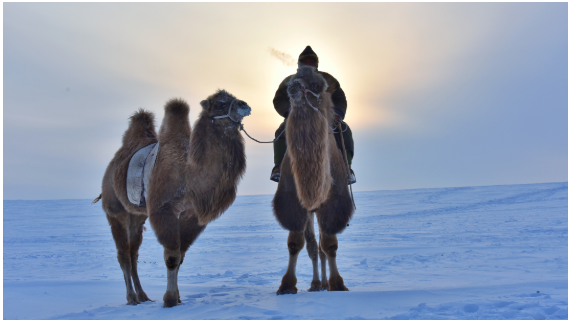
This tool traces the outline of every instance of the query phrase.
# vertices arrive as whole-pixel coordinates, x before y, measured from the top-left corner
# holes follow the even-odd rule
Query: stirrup
[[[348,185],[350,185],[356,183],[356,177],[354,172],[351,168],[350,171],[350,173],[348,175]]]

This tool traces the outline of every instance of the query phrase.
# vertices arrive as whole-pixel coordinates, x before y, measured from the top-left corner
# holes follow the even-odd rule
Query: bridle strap
[[[231,101],[229,109],[227,114],[220,116],[215,116],[211,118],[216,119],[229,117],[232,121],[240,123],[239,122],[241,121],[236,121],[233,119],[232,119],[230,115],[233,103],[238,99],[235,98]]]
[[[303,91],[304,95],[305,98],[308,104],[311,108],[319,113],[326,121],[327,125],[332,132],[334,132],[335,128],[333,128],[328,124],[328,120],[327,119],[318,108],[314,107],[310,102],[308,98],[307,93],[310,93],[318,99],[316,100],[320,99],[320,94],[317,94],[307,89],[303,86],[301,84],[301,90]]]

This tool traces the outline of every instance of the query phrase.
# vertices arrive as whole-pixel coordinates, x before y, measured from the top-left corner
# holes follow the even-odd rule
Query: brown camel
[[[299,253],[302,249],[306,240],[308,254],[313,264],[313,280],[309,291],[347,291],[336,265],[336,252],[338,248],[337,234],[344,230],[352,215],[354,210],[347,184],[347,166],[341,153],[337,147],[332,129],[334,122],[333,104],[324,79],[313,67],[305,66],[299,68],[296,75],[290,80],[287,91],[291,102],[291,108],[286,125],[286,136],[288,148],[281,164],[281,178],[273,202],[273,211],[280,225],[289,231],[288,241],[289,259],[288,269],[283,277],[277,294],[297,294],[295,269]],[[314,229],[314,213],[319,227],[319,243],[317,244]],[[318,255],[321,261],[322,280],[319,279],[318,264]],[[330,270],[330,279],[326,275],[326,260]]]
[[[235,200],[237,185],[245,170],[246,164],[243,139],[239,133],[239,124],[243,117],[250,114],[250,106],[223,90],[219,90],[201,103],[202,111],[192,131],[189,122],[189,107],[184,101],[177,99],[170,100],[165,107],[165,115],[157,138],[152,113],[140,110],[131,117],[130,125],[123,137],[123,144],[107,168],[103,181],[102,204],[107,216],[118,252],[118,260],[125,278],[128,305],[150,300],[141,287],[137,272],[138,250],[142,241],[142,226],[148,217],[159,242],[164,246],[164,259],[167,269],[167,289],[163,298],[165,307],[172,307],[181,302],[177,284],[177,275],[187,250],[209,223],[219,217]],[[148,183],[147,198],[138,205],[130,202],[126,186],[127,172],[130,160],[138,150],[155,142],[159,143],[158,153]]]

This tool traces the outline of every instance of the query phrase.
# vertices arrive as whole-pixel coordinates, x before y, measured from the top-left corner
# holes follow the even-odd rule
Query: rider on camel
[[[274,161],[275,165],[271,173],[270,179],[276,182],[280,181],[280,165],[284,157],[287,148],[285,134],[281,134],[285,130],[286,122],[291,107],[287,91],[287,85],[290,79],[294,75],[290,75],[283,80],[276,92],[273,101],[274,108],[279,114],[285,118],[283,122],[275,132],[275,138],[277,138],[274,143]],[[323,76],[329,86],[326,91],[330,93],[334,105],[335,121],[342,121],[342,132],[348,161],[350,168],[354,154],[354,144],[351,130],[347,124],[343,122],[347,109],[347,101],[344,93],[340,86],[339,82],[331,75],[325,72],[317,71]],[[315,67],[318,71],[318,57],[309,45],[308,45],[298,58],[298,66],[310,66]],[[339,129],[336,129],[334,134],[337,146],[343,154]],[[348,184],[356,183],[354,171],[350,169],[350,173],[348,179]]]

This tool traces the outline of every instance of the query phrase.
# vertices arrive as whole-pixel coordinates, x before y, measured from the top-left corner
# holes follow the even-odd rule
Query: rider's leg
[[[275,138],[280,137],[273,143],[274,153],[274,161],[275,165],[271,173],[270,179],[276,182],[280,181],[280,165],[284,157],[287,148],[284,130],[285,130],[285,122],[284,120],[275,133]]]
[[[348,180],[348,183],[351,184],[356,182],[355,174],[351,168],[352,161],[354,154],[354,143],[351,129],[349,127],[346,122],[342,122],[342,134],[347,155],[348,163],[350,167],[350,172]],[[337,145],[343,156],[343,151],[341,138],[339,132],[334,134]]]

